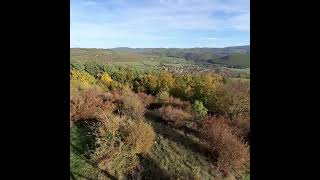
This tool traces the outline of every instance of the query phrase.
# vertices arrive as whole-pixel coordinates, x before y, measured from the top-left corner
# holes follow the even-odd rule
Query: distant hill
[[[78,61],[88,61],[111,62],[129,62],[156,61],[161,59],[162,62],[174,61],[178,60],[180,64],[187,63],[194,63],[200,65],[215,65],[231,67],[237,67],[246,68],[250,67],[250,45],[245,46],[240,46],[220,48],[137,48],[121,47],[110,49],[79,48],[70,48],[70,57],[71,61],[77,60]]]
[[[172,57],[183,58],[189,61],[192,61],[198,64],[217,64],[229,66],[242,67],[250,67],[250,45],[243,46],[239,46],[220,48],[134,48],[122,47],[111,49],[118,52],[127,52],[144,54],[151,55],[165,56]]]
[[[104,49],[84,48],[71,48],[70,51],[70,60],[73,61],[75,60],[80,61],[89,61],[110,62],[131,62],[142,61],[146,59],[146,56],[136,53],[123,51],[125,52],[116,51],[108,49]]]

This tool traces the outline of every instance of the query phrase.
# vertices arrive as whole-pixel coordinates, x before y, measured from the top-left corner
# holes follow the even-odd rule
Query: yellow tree
[[[160,76],[159,89],[166,90],[164,91],[169,91],[174,85],[175,84],[175,80],[172,75],[171,73],[162,73]]]
[[[100,78],[100,80],[104,83],[108,84],[112,82],[113,81],[111,77],[110,78],[109,74],[105,73],[103,73]]]

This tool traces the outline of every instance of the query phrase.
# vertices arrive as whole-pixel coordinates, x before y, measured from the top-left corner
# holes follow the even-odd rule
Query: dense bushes
[[[221,117],[207,117],[203,122],[202,127],[204,132],[202,137],[208,142],[209,149],[212,155],[215,159],[215,165],[220,171],[226,175],[232,172],[234,173],[239,172],[247,166],[249,162],[249,150],[247,145],[239,138],[234,134],[232,128],[228,124],[225,118]]]
[[[96,79],[88,73],[84,71],[75,70],[71,70],[71,80],[75,80],[81,82],[89,84],[94,84],[96,81]]]
[[[103,83],[108,84],[112,82],[112,78],[108,75],[110,74],[104,73],[100,76],[100,79]]]
[[[188,101],[183,101],[178,98],[177,98],[170,96],[170,97],[163,101],[162,104],[167,106],[171,106],[177,108],[184,110],[182,111],[191,112],[192,110],[192,106],[190,102]]]
[[[249,82],[237,81],[231,81],[222,86],[221,86],[217,93],[218,95],[217,102],[223,114],[228,116],[231,120],[235,120],[239,118],[241,116],[249,116],[250,110],[250,89]]]
[[[117,91],[113,91],[108,93],[104,93],[95,88],[91,88],[78,92],[76,95],[71,97],[70,104],[71,108],[70,117],[71,122],[83,122],[81,121],[92,122],[89,126],[92,130],[94,135],[95,148],[90,151],[90,158],[100,169],[105,170],[117,177],[126,176],[134,171],[139,165],[139,160],[138,155],[148,153],[153,145],[155,136],[152,126],[145,122],[143,117],[144,111],[144,106],[139,97],[129,90]],[[113,112],[121,112],[121,116],[118,114]]]
[[[186,121],[191,120],[192,117],[191,114],[190,114],[186,112],[181,109],[170,106],[164,106],[166,107],[162,107],[158,110],[163,120],[164,120],[170,124],[176,126],[180,126],[184,124],[185,122]]]
[[[95,146],[90,153],[91,160],[100,168],[119,178],[131,174],[139,168],[140,164],[138,156],[150,152],[155,141],[155,133],[151,125],[144,120],[146,109],[153,110],[158,109],[157,118],[161,119],[158,116],[169,125],[188,133],[191,132],[203,142],[203,147],[207,147],[212,156],[215,167],[225,174],[240,172],[249,165],[249,157],[248,146],[250,130],[250,109],[249,105],[250,95],[249,83],[237,81],[229,81],[225,83],[221,76],[210,74],[175,75],[168,73],[151,72],[147,73],[138,73],[138,71],[120,68],[102,64],[84,65],[74,63],[71,67],[71,84],[70,117],[71,125],[76,122],[89,121],[95,122],[90,125],[94,133]]]
[[[70,63],[70,69],[73,70],[80,70],[80,71],[84,70],[84,64],[76,61],[74,61]]]
[[[91,74],[92,75],[97,78],[98,76],[104,72],[104,65],[100,63],[92,61],[93,62],[86,62],[84,65],[84,70]]]
[[[202,102],[205,107],[211,113],[217,113],[219,108],[217,104],[217,90],[223,83],[223,78],[217,74],[209,73],[198,73],[190,75],[176,75],[167,72],[153,71],[144,71],[131,68],[126,68],[109,65],[104,65],[92,62],[86,62],[84,66],[85,71],[78,71],[88,75],[87,71],[91,74],[90,83],[93,77],[100,78],[100,82],[105,82],[110,90],[122,88],[124,86],[132,88],[136,92],[140,91],[154,96],[158,95],[161,100],[164,100],[171,96],[181,99],[185,101],[189,101],[193,103],[197,100]],[[80,66],[78,63],[73,63],[74,68]]]
[[[167,100],[169,100],[167,99],[171,96],[170,95],[167,91],[161,91],[156,95],[158,96],[156,96],[158,101],[161,102],[165,102]]]
[[[250,87],[249,82],[243,81],[229,81],[223,86],[221,86],[217,93],[217,103],[221,113],[226,116],[232,121],[232,125],[236,127],[235,129],[238,135],[247,139],[248,139],[250,132]]]
[[[131,91],[129,90],[124,90],[121,92],[121,96],[117,99],[116,100],[117,108],[117,112],[122,115],[126,115],[134,119],[142,119],[145,111],[145,109],[144,105],[138,96]]]
[[[223,79],[221,76],[214,74],[208,73],[210,74],[204,74],[198,75],[194,77],[194,83],[192,87],[192,95],[191,100],[193,101],[197,100],[202,102],[208,110],[210,112],[215,113],[217,110],[217,93],[216,95],[217,90],[223,83]]]
[[[208,109],[204,107],[203,103],[200,101],[196,100],[193,105],[193,109],[201,119],[203,117],[207,114]]]
[[[134,152],[137,153],[147,153],[150,151],[155,139],[155,134],[153,130],[152,126],[141,120],[139,120],[135,122],[130,124],[127,130],[127,135],[126,142],[128,145],[132,145],[134,148]]]
[[[155,99],[154,96],[150,95],[147,94],[142,92],[138,92],[137,95],[140,99],[142,103],[143,103],[145,107],[149,107],[150,104],[154,102]]]
[[[108,101],[104,101],[99,95],[101,94],[98,89],[92,88],[90,88],[85,90],[78,93],[77,96],[72,96],[70,100],[70,120],[73,122],[79,120],[83,120],[96,118],[99,113],[103,112],[107,112],[111,113],[114,109],[114,105]]]
[[[139,165],[138,156],[140,154],[148,153],[153,145],[155,136],[154,132],[151,126],[142,120],[133,120],[125,116],[121,117],[112,115],[111,116],[105,115],[99,116],[99,124],[95,126],[96,148],[94,152],[91,156],[91,159],[102,169],[107,170],[116,176],[120,177],[121,176],[132,173],[135,168]]]

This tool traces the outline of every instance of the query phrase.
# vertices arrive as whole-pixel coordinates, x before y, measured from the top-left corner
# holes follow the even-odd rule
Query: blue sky
[[[130,47],[136,48],[147,47],[158,47],[169,48],[174,47],[179,48],[202,47],[221,47],[242,45],[246,45],[250,44],[250,5],[249,0],[71,0],[70,47],[97,48]]]

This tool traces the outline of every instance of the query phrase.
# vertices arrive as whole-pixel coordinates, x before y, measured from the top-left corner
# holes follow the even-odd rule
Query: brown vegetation
[[[145,107],[147,107],[152,103],[153,103],[155,99],[154,96],[150,95],[147,94],[142,92],[138,92],[137,95],[140,99],[142,103],[143,103]]]
[[[239,137],[232,133],[232,128],[228,124],[225,118],[221,117],[207,117],[203,122],[203,138],[207,141],[210,151],[212,155],[215,159],[215,164],[217,168],[225,175],[229,174],[231,172],[239,172],[244,169],[249,162],[249,152],[248,145],[243,142]]]
[[[79,92],[77,96],[75,96],[71,97],[70,104],[70,120],[73,122],[79,120],[91,119],[96,117],[99,113],[104,112],[112,112],[114,108],[113,104],[108,101],[104,101],[102,97],[101,96],[101,91],[100,93],[97,89],[91,88],[83,91]]]
[[[219,107],[221,113],[229,118],[237,133],[241,137],[248,139],[250,132],[250,87],[248,82],[238,81],[230,81],[223,86],[219,89],[218,94],[217,103]]]
[[[164,106],[166,107],[162,107],[158,110],[163,120],[167,121],[168,123],[173,125],[176,126],[180,126],[186,121],[190,120],[192,117],[192,115],[191,114],[186,112],[181,109],[170,106]]]

